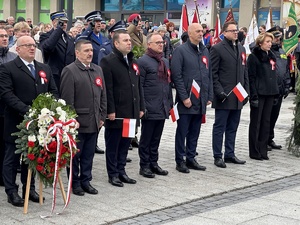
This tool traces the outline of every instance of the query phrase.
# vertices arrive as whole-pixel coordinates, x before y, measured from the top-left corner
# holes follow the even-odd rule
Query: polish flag
[[[179,115],[177,107],[177,104],[179,103],[176,103],[172,109],[170,111],[171,118],[174,123],[176,121],[180,118]]]
[[[134,138],[135,137],[136,123],[136,119],[134,119],[124,118],[123,120],[123,124],[122,137],[130,138]]]
[[[196,81],[194,80],[193,79],[191,91],[195,96],[198,100],[200,96],[200,87]]]
[[[243,101],[248,95],[246,91],[243,86],[242,86],[240,82],[234,87],[233,91],[234,93],[237,97],[240,102],[244,102]]]

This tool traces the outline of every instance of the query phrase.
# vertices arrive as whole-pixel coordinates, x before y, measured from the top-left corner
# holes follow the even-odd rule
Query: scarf
[[[163,58],[163,53],[158,53],[153,50],[149,48],[147,48],[146,55],[148,55],[150,57],[155,59],[158,63],[158,77],[162,80],[169,83],[170,82],[168,76],[168,71],[166,66],[162,58]]]

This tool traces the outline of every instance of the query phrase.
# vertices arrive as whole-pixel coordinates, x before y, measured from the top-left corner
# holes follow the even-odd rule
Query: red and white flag
[[[200,87],[197,82],[193,79],[191,90],[191,91],[195,96],[198,100],[200,96]]]
[[[123,120],[123,124],[122,137],[133,138],[135,137],[136,123],[136,119],[134,119],[124,118]]]
[[[178,37],[182,37],[181,36],[183,33],[188,31],[189,21],[187,10],[186,4],[183,4],[182,7],[182,11],[181,15],[180,24],[179,28]]]
[[[174,123],[176,121],[180,118],[179,115],[177,107],[177,104],[179,103],[176,103],[170,111],[171,118]]]
[[[213,37],[211,37],[211,44],[212,46],[220,42],[221,41],[220,37],[221,33],[221,27],[219,15],[218,13],[217,16],[215,27],[215,32]]]
[[[242,86],[240,82],[233,88],[234,95],[235,94],[240,102],[244,102],[243,101],[248,95],[246,91],[243,86]]]

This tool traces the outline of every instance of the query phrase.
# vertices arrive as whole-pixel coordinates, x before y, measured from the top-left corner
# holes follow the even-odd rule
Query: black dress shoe
[[[188,161],[187,159],[186,165],[189,169],[200,170],[205,171],[206,169],[206,167],[204,166],[202,166],[199,164],[198,163],[194,158],[192,161]]]
[[[155,174],[148,168],[140,168],[139,174],[143,176],[143,177],[150,178],[154,178],[155,176]]]
[[[73,191],[72,189],[73,193],[74,194],[80,196],[84,196],[85,193],[81,186],[79,186],[75,188],[73,186]]]
[[[8,195],[8,202],[15,206],[19,207],[23,207],[24,205],[24,200],[19,196],[17,192],[14,192]]]
[[[125,186],[123,184],[118,177],[110,177],[109,179],[109,183],[110,183],[114,186],[121,187]]]
[[[106,152],[103,150],[99,148],[101,147],[96,146],[95,151],[95,153],[99,154],[103,154]]]
[[[134,136],[136,137],[132,139],[131,142],[132,147],[138,148],[139,146],[139,142],[136,136]]]
[[[272,151],[272,147],[268,145],[267,146],[267,151]]]
[[[196,151],[195,155],[198,156],[199,155],[197,151]]]
[[[239,160],[235,155],[234,157],[228,158],[224,158],[225,163],[229,163],[240,164],[244,164],[247,162],[243,160]]]
[[[34,202],[39,203],[39,194],[34,190],[30,190],[29,193],[29,200],[33,201]],[[25,198],[25,196],[26,192],[23,188],[23,191],[22,196],[24,200]],[[45,200],[44,196],[43,198],[43,202]]]
[[[265,160],[269,160],[269,157],[267,156],[262,156],[262,159]]]
[[[82,188],[86,193],[93,194],[93,195],[98,194],[98,192],[93,186],[89,184],[90,185],[84,186],[82,186]]]
[[[176,165],[176,170],[182,173],[189,173],[190,172],[184,161]]]
[[[158,166],[151,166],[151,171],[156,174],[159,175],[163,175],[164,176],[168,175],[168,171],[167,170],[163,170],[160,166],[156,165]]]
[[[136,183],[136,180],[130,178],[125,174],[123,175],[119,175],[119,178],[123,183],[134,184]]]
[[[226,165],[222,158],[215,158],[214,161],[214,165],[216,165],[218,167],[222,168],[226,168]]]
[[[273,141],[268,144],[272,149],[280,149],[283,147],[280,145],[275,145],[277,144]]]
[[[264,159],[262,157],[258,157],[250,156],[251,159],[258,160],[262,161]]]
[[[126,162],[130,163],[131,161],[132,163],[132,159],[128,158],[126,158]]]

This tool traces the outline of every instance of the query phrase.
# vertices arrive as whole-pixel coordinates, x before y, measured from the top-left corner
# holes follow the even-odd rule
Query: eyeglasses
[[[33,22],[29,20],[28,20],[27,22]]]
[[[20,30],[21,33],[30,33],[30,30]]]
[[[155,43],[157,45],[164,44],[164,42],[162,41],[159,41],[155,42],[149,42],[151,43]]]
[[[0,34],[0,38],[8,38],[8,35],[6,34]]]
[[[35,48],[38,46],[35,44],[21,44],[23,45],[19,45],[18,47],[22,47],[23,46],[27,48],[31,48],[31,47]]]
[[[236,30],[227,30],[224,32],[227,32],[236,33],[240,31]]]

